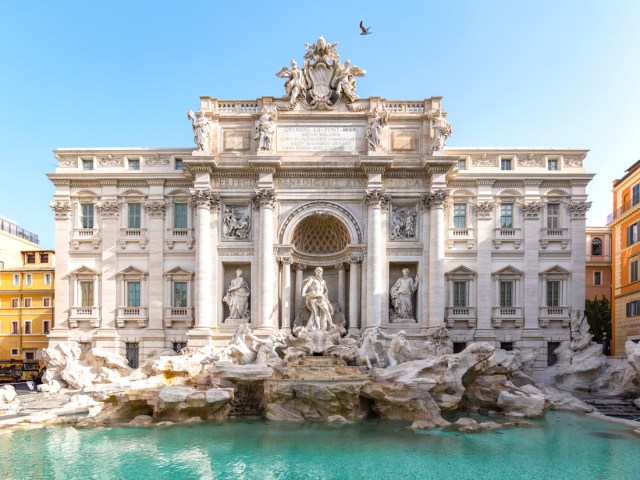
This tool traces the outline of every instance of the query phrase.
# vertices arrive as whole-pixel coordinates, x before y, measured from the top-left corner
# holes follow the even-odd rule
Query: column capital
[[[256,189],[253,198],[254,205],[258,208],[265,207],[269,208],[273,208],[277,199],[276,197],[275,190],[271,188],[265,188],[261,189]]]
[[[55,214],[55,219],[66,219],[70,218],[71,210],[71,206],[70,202],[66,201],[53,201],[49,203],[49,204]]]
[[[369,206],[379,206],[382,208],[386,208],[391,198],[383,189],[367,189],[365,192],[365,200]]]
[[[306,269],[307,267],[307,265],[302,263],[295,263],[294,266],[295,270],[300,271],[302,271]]]
[[[591,208],[592,202],[577,201],[573,201],[569,203],[569,208],[572,220],[581,219],[586,219],[586,212]]]
[[[496,207],[496,203],[491,201],[480,201],[475,204],[475,207],[477,218],[481,220],[487,220],[491,218],[493,212]]]
[[[362,263],[363,259],[361,256],[356,256],[354,255],[349,258],[349,260],[351,265],[357,265],[361,263]]]
[[[206,188],[207,189],[189,189],[192,196],[192,205],[197,208],[202,208],[215,209],[219,208],[220,200],[220,195],[216,194],[210,189]]]
[[[345,263],[336,263],[335,266],[336,269],[339,270],[345,270],[347,268],[347,264]]]
[[[97,207],[99,211],[102,218],[118,218],[119,214],[120,207],[120,203],[117,201],[103,201],[97,203]]]
[[[524,220],[533,219],[539,219],[542,211],[545,205],[542,201],[532,201],[523,204],[522,207],[524,215]]]
[[[291,257],[289,256],[280,256],[279,258],[278,256],[278,261],[282,263],[283,265],[287,265],[291,266],[293,263],[293,261]]]
[[[435,189],[422,195],[421,200],[422,205],[426,208],[443,208],[448,197],[450,193],[450,189],[446,189]]]
[[[165,217],[166,205],[163,200],[150,200],[145,203],[145,207],[150,218],[157,218],[161,219]]]

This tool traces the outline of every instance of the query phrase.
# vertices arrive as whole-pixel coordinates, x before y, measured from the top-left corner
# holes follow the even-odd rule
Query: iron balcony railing
[[[38,245],[39,243],[38,235],[21,228],[16,224],[5,219],[0,219],[0,230],[4,231],[16,236],[27,240]]]

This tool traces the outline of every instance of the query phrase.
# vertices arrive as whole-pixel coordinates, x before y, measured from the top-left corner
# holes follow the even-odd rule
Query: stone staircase
[[[635,404],[633,398],[609,397],[586,397],[580,399],[594,408],[600,413],[604,415],[614,417],[637,421],[640,421],[640,410]]]

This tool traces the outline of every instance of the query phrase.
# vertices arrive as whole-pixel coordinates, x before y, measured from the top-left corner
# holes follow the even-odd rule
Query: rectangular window
[[[131,368],[138,368],[139,364],[139,342],[125,342],[125,348],[126,358]]]
[[[49,259],[49,254],[47,253],[41,253],[40,256],[40,263],[44,264],[48,263]]]
[[[24,333],[27,334],[31,334],[32,332],[31,325],[31,321],[25,321],[24,326]]]
[[[91,203],[81,204],[81,228],[94,228],[94,205]]]
[[[84,159],[80,162],[82,162],[82,169],[86,171],[90,171],[94,169],[94,164],[93,160],[86,160]]]
[[[36,262],[36,257],[35,253],[29,253],[31,254],[27,254],[27,263],[30,264],[35,264]]]
[[[127,307],[140,307],[140,281],[128,281],[127,284]]]
[[[505,158],[501,159],[501,170],[512,170],[512,159],[508,158]]]
[[[632,187],[632,205],[636,205],[636,204],[640,203],[640,184],[637,184]]]
[[[43,334],[49,334],[50,332],[50,321],[48,320],[44,320],[43,323]]]
[[[45,307],[50,307],[51,305],[51,298],[49,297],[44,297],[42,300],[42,306]]]
[[[12,298],[11,301],[11,308],[18,308],[19,306],[19,299],[17,298]]]
[[[453,220],[454,228],[466,228],[466,203],[455,203],[453,209]]]
[[[556,159],[549,159],[547,165],[549,171],[557,171],[558,169],[558,160]]]
[[[188,306],[187,299],[187,282],[173,282],[173,307],[181,307],[185,308]]]
[[[25,279],[25,286],[31,286],[32,284],[32,274],[26,274]]]
[[[185,168],[184,162],[183,159],[176,158],[175,161],[175,169],[178,170],[184,170]]]
[[[188,207],[187,203],[175,203],[174,206],[174,228],[182,228],[180,229],[188,228],[188,220],[187,216],[188,212]]]
[[[559,228],[559,204],[555,203],[551,203],[547,205],[547,228],[551,229],[555,229]]]
[[[94,281],[80,281],[80,306],[85,307],[93,307],[94,303]]]
[[[19,356],[19,349],[17,348],[12,348],[11,351],[11,356]]]
[[[514,302],[513,293],[513,281],[500,281],[500,307],[513,307]]]
[[[556,307],[560,306],[560,281],[547,281],[547,297],[546,306],[551,307]]]
[[[640,315],[640,300],[634,300],[636,301],[628,302],[626,305],[626,315],[627,317],[631,317]]]
[[[24,307],[26,308],[30,308],[32,305],[32,299],[30,298],[25,298],[24,301]]]
[[[597,271],[595,272],[594,273],[594,285],[601,285],[602,283],[602,272],[598,271]]]
[[[457,165],[459,170],[466,170],[466,159],[458,159],[458,161]]]
[[[500,217],[500,228],[513,228],[513,204],[501,204]]]
[[[128,228],[141,228],[141,203],[128,203],[128,222],[127,224]]]
[[[638,223],[635,223],[627,227],[627,246],[629,246],[637,242],[638,240]]]
[[[128,164],[129,170],[140,170],[140,160],[138,159],[128,159]]]
[[[18,335],[19,333],[19,323],[16,321],[12,321],[11,324],[11,334],[14,335]]]
[[[638,281],[638,260],[634,260],[629,263],[629,280],[630,282],[634,282]]]
[[[51,285],[51,274],[49,273],[45,273],[44,276],[44,285]]]
[[[35,358],[35,352],[31,352],[33,351],[29,352],[24,352],[24,359],[27,360],[34,360]]]
[[[467,281],[453,281],[453,307],[467,307]]]
[[[13,286],[19,286],[20,284],[20,275],[18,274],[14,274],[13,277]]]

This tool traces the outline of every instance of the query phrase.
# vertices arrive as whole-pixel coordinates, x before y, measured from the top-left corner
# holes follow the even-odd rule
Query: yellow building
[[[47,336],[53,326],[54,310],[54,271],[55,259],[53,250],[28,250],[22,252],[22,266],[0,270],[0,381],[8,380],[9,370],[15,370],[17,366],[24,365],[26,370],[22,378],[27,379],[39,370],[42,351],[48,344]]]

